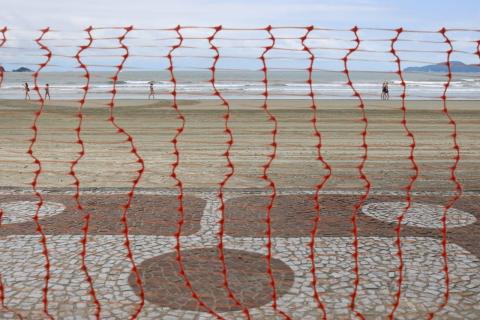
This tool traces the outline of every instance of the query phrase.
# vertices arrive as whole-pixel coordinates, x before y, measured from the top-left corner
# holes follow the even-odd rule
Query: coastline
[[[186,99],[178,98],[177,101],[180,106],[187,109],[215,110],[222,107],[220,100],[216,97],[209,99]],[[169,107],[172,103],[172,99],[157,99],[153,100],[143,99],[115,99],[115,105],[118,107],[136,107],[140,106],[145,107]],[[311,104],[309,99],[269,99],[270,108],[279,110],[298,109],[305,108]],[[342,109],[350,109],[358,104],[357,99],[316,99],[317,106],[327,110]],[[393,100],[383,101],[379,99],[364,99],[365,103],[368,109],[373,110],[392,110],[400,108],[401,104],[401,100]],[[410,110],[437,110],[442,101],[440,99],[422,100],[406,100],[407,107],[412,106]],[[226,99],[235,107],[248,110],[262,109],[260,107],[263,103],[263,99]],[[29,106],[38,106],[38,99],[34,99],[32,95],[32,100],[16,99],[4,99],[0,98],[0,108],[6,108]],[[455,110],[468,110],[475,111],[478,106],[478,100],[447,100],[447,104],[452,106]],[[78,100],[53,99],[46,101],[46,106],[74,108],[78,107]],[[99,108],[105,106],[111,99],[87,99],[85,108]]]

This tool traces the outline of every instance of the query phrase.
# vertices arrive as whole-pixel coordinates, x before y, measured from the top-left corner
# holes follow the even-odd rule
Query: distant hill
[[[436,64],[428,65],[420,67],[409,67],[404,69],[404,72],[440,72],[444,73],[449,71],[446,63]],[[480,72],[480,66],[474,65],[469,65],[459,61],[451,61],[451,68],[452,72],[459,72],[467,73]]]
[[[12,72],[34,72],[30,69],[25,67],[22,67],[12,70]]]

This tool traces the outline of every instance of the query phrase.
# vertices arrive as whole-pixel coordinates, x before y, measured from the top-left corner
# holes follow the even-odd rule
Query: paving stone
[[[147,298],[139,319],[215,319],[189,298],[175,259],[175,237],[178,201],[175,190],[146,190],[139,192],[129,212],[130,244],[139,271],[145,284]],[[268,193],[256,190],[232,191],[225,192],[226,207],[224,243],[229,281],[233,292],[248,308],[253,319],[281,319],[280,312],[273,310],[271,298],[272,289],[266,272],[265,208],[269,200]],[[322,315],[313,298],[310,246],[314,216],[312,192],[307,190],[280,190],[272,212],[272,264],[276,287],[278,309],[287,313],[294,319],[318,319]],[[92,217],[85,260],[101,305],[103,319],[127,319],[133,314],[140,301],[125,248],[118,209],[125,199],[124,190],[98,190],[82,193],[82,198]],[[446,289],[442,258],[441,232],[435,225],[439,208],[452,197],[447,193],[417,193],[414,202],[426,219],[413,219],[403,225],[401,241],[405,268],[399,307],[394,319],[421,319],[439,307]],[[58,190],[46,193],[46,202],[65,209],[42,214],[40,222],[46,232],[51,268],[48,309],[58,319],[93,319],[95,310],[81,266],[82,215],[75,210],[70,192]],[[398,267],[394,229],[397,224],[365,213],[375,213],[376,203],[380,215],[395,216],[404,201],[404,194],[392,192],[373,192],[365,204],[370,211],[358,213],[359,241],[359,282],[356,308],[368,319],[384,319],[391,309],[397,287]],[[352,209],[361,194],[357,192],[323,192],[321,196],[321,213],[318,233],[315,238],[314,264],[316,268],[317,290],[330,319],[355,319],[349,307],[355,276],[354,269],[351,224]],[[220,229],[219,198],[214,190],[188,191],[185,200],[185,222],[180,239],[183,258],[195,289],[207,304],[227,319],[244,319],[242,312],[229,298],[223,284],[217,246]],[[0,319],[15,319],[18,312],[26,319],[44,319],[42,297],[45,258],[33,221],[18,219],[0,226],[0,270],[5,291],[5,304],[9,309],[0,310]],[[478,194],[469,193],[455,204],[453,224],[449,224],[447,245],[450,285],[450,303],[437,313],[437,319],[480,319],[480,248]],[[23,190],[1,190],[0,205],[10,204],[9,215],[16,212],[30,219],[35,197]]]

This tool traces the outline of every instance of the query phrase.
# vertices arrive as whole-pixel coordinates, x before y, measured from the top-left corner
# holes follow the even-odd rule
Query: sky
[[[476,0],[415,0],[382,0],[323,0],[168,0],[137,0],[133,1],[115,0],[83,0],[79,1],[65,0],[45,0],[37,1],[1,0],[0,9],[0,28],[4,25],[11,29],[9,35],[11,39],[8,44],[12,48],[5,54],[6,50],[0,51],[0,62],[9,67],[31,59],[25,50],[13,50],[15,46],[23,48],[35,48],[35,43],[31,40],[38,36],[38,29],[48,26],[55,30],[65,32],[64,37],[71,31],[80,31],[90,25],[97,27],[124,26],[132,25],[137,28],[171,27],[178,25],[191,25],[208,26],[221,25],[228,27],[297,26],[315,25],[319,27],[338,28],[350,28],[356,25],[360,27],[380,27],[393,28],[402,27],[410,29],[437,30],[444,26],[451,28],[471,28],[480,29],[480,8]],[[472,40],[479,39],[478,34],[472,33],[466,38]],[[375,47],[371,43],[369,48],[385,50],[388,43],[383,43],[384,47]],[[75,53],[59,48],[56,52],[67,54]],[[343,45],[325,41],[321,45]],[[284,43],[285,46],[297,46],[301,43]],[[420,61],[424,57],[413,57]],[[435,40],[442,40],[437,34]],[[63,66],[64,60],[57,63]]]
[[[84,27],[88,25],[101,26],[121,25],[148,26],[169,26],[178,24],[223,25],[233,26],[294,25],[319,25],[337,27],[346,27],[354,25],[377,27],[403,26],[411,28],[439,28],[444,25],[455,27],[477,27],[480,20],[480,8],[477,0],[382,0],[323,0],[156,0],[137,0],[133,1],[115,0],[45,0],[37,1],[1,0],[0,24],[8,25],[26,29],[47,26],[64,29]]]

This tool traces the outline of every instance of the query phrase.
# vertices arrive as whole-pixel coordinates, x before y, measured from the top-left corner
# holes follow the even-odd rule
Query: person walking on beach
[[[27,97],[29,101],[30,99],[30,94],[29,96],[30,89],[28,83],[25,82],[24,85],[25,96],[25,100],[27,100]]]
[[[155,97],[155,94],[153,85],[153,81],[152,80],[149,84],[149,94],[148,99],[150,100],[152,97],[154,101]]]
[[[49,89],[50,91],[49,85],[47,82],[45,89],[45,101],[47,98],[47,96],[49,101],[51,99]]]
[[[384,100],[389,100],[389,94],[388,81],[384,81],[386,82],[383,82],[382,88],[381,99]]]

